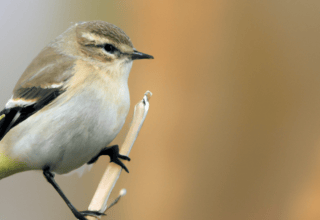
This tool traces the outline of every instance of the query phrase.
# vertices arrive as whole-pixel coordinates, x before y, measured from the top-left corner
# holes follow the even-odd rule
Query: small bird
[[[130,103],[128,80],[133,61],[139,59],[153,59],[153,56],[138,52],[134,47],[129,37],[119,28],[112,24],[102,21],[91,21],[89,22],[80,22],[73,25],[46,46],[27,68],[17,83],[13,91],[13,95],[0,113],[0,179],[4,178],[19,172],[31,170],[42,170],[45,177],[57,191],[67,204],[77,219],[84,220],[87,215],[100,216],[105,214],[95,211],[87,211],[79,212],[66,197],[54,179],[54,174],[64,174],[76,169],[87,163],[92,165],[101,155],[110,155],[110,161],[119,165],[128,172],[128,170],[119,159],[130,160],[129,156],[119,155],[118,145],[107,147],[120,131],[128,114]]]

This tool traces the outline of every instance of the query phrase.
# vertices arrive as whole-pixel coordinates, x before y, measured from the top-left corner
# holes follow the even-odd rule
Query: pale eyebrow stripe
[[[82,33],[81,37],[85,38],[89,40],[94,41],[97,39],[93,37],[93,34],[86,33]]]

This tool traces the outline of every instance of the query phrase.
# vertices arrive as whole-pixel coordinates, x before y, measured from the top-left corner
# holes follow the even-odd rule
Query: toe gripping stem
[[[99,154],[90,160],[87,164],[91,164],[97,161],[100,156],[104,155],[108,155],[110,158],[110,162],[116,163],[117,164],[123,168],[128,174],[129,172],[127,168],[120,159],[121,159],[125,160],[130,161],[130,159],[128,156],[122,155],[119,152],[119,147],[118,145],[114,145],[110,147],[106,147],[101,150]]]

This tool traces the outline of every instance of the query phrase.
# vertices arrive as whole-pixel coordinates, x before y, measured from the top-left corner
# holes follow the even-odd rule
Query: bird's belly
[[[19,141],[14,144],[11,151],[13,158],[19,158],[19,160],[26,163],[31,169],[42,169],[47,166],[50,167],[50,170],[59,174],[67,173],[83,165],[96,155],[113,140],[123,126],[129,108],[129,104],[126,99],[119,103],[115,103],[107,99],[94,99],[91,94],[84,94],[76,96],[64,103],[57,104],[48,109],[44,109],[41,114],[35,114],[21,123],[13,129],[17,129],[19,134]],[[6,136],[10,137],[10,131]]]

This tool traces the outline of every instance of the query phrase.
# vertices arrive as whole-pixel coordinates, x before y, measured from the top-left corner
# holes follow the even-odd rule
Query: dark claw
[[[119,146],[117,145],[113,145],[115,146],[107,147],[106,147],[100,151],[100,153],[89,161],[88,164],[91,164],[97,161],[99,157],[103,155],[107,155],[110,156],[110,162],[113,162],[117,164],[123,168],[128,174],[129,172],[127,168],[119,159],[119,158],[125,160],[130,161],[130,158],[127,156],[119,154]]]
[[[127,168],[122,162],[123,161],[121,161],[117,158],[111,158],[111,160],[110,161],[115,163],[116,164],[120,166],[128,173],[129,173],[128,169]]]
[[[119,154],[118,157],[118,158],[129,161],[132,160],[127,156]]]
[[[88,220],[88,219],[84,217],[85,216],[80,213],[74,213],[75,217],[79,220]]]
[[[88,211],[84,211],[78,212],[84,216],[91,216],[98,217],[107,215],[98,211],[92,211],[86,210]]]

